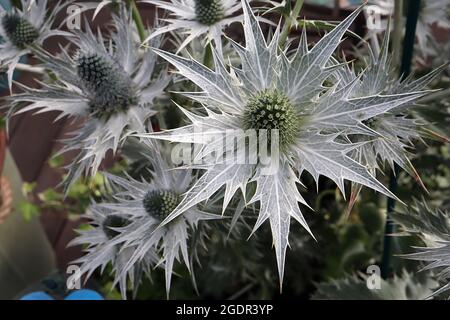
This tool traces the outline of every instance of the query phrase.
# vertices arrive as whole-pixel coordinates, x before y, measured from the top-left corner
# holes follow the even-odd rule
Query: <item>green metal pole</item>
[[[408,3],[406,27],[405,38],[404,38],[402,59],[400,73],[403,80],[410,74],[414,49],[415,37],[417,23],[421,6],[421,0],[410,0]],[[393,239],[391,235],[394,231],[394,223],[389,219],[390,213],[394,211],[396,202],[393,198],[388,198],[387,203],[387,218],[385,227],[382,259],[381,268],[381,275],[383,279],[388,278],[391,272],[392,243]],[[396,165],[394,169],[395,174],[391,172],[389,188],[395,195],[398,185],[397,181],[398,171],[399,171]]]

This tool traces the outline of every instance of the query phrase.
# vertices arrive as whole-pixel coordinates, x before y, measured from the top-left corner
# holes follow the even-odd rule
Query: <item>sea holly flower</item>
[[[84,246],[85,255],[71,263],[80,265],[80,270],[75,273],[70,279],[74,284],[81,280],[81,276],[86,276],[86,280],[90,278],[94,271],[99,270],[102,274],[110,264],[114,277],[114,285],[118,284],[123,298],[126,298],[127,289],[130,289],[136,292],[142,279],[142,274],[149,274],[151,270],[158,262],[159,258],[155,250],[149,249],[139,263],[137,263],[125,268],[134,251],[132,247],[125,247],[119,242],[115,240],[120,233],[120,230],[130,224],[129,214],[122,214],[112,213],[110,209],[107,205],[93,203],[87,212],[86,217],[90,222],[90,227],[86,230],[80,230],[78,237],[71,241],[70,246],[75,246],[80,245]]]
[[[282,282],[291,218],[297,220],[307,231],[311,232],[299,207],[299,203],[306,204],[298,189],[301,174],[305,171],[310,173],[317,183],[321,175],[333,180],[344,194],[344,180],[363,185],[391,197],[396,197],[369,172],[368,168],[351,157],[350,152],[366,142],[352,142],[347,138],[351,135],[364,135],[368,137],[379,135],[375,129],[368,130],[363,122],[411,102],[424,95],[424,91],[406,91],[401,93],[377,93],[352,97],[354,83],[343,84],[343,78],[333,82],[337,70],[346,66],[337,62],[332,56],[343,36],[363,7],[356,10],[310,49],[307,42],[306,31],[302,34],[298,48],[291,52],[278,46],[279,33],[277,29],[270,41],[266,41],[258,22],[246,1],[242,1],[244,10],[245,46],[233,43],[241,59],[241,67],[227,69],[221,56],[214,51],[214,71],[194,60],[184,58],[158,49],[154,50],[178,69],[181,74],[199,86],[204,91],[185,94],[204,105],[206,112],[197,114],[182,109],[192,123],[184,127],[160,133],[145,134],[140,136],[177,142],[195,144],[197,148],[192,166],[206,171],[186,194],[175,210],[163,221],[162,225],[168,224],[193,206],[209,198],[221,188],[225,188],[223,205],[224,210],[238,189],[246,196],[247,186],[252,182],[256,183],[256,190],[247,203],[259,203],[259,214],[253,229],[254,233],[266,220],[270,221],[280,278]],[[278,163],[277,171],[267,170],[267,166],[260,159],[256,164],[249,161],[241,162],[226,156],[217,161],[217,147],[239,152],[235,146],[246,140],[245,133],[236,141],[228,137],[244,130],[255,130],[264,138],[264,132],[278,133],[279,151],[270,154],[271,163]],[[249,143],[247,148],[255,150],[259,147]],[[276,145],[276,140],[268,143]],[[197,165],[199,159],[205,161]]]
[[[30,0],[21,0],[21,5],[23,9],[14,8],[10,11],[7,11],[0,5],[0,40],[0,58],[1,68],[6,68],[7,72],[9,86],[11,91],[13,74],[16,67],[22,57],[30,53],[30,46],[35,45],[41,45],[48,37],[59,35],[67,35],[67,33],[59,30],[51,29],[57,14],[63,6],[59,4],[54,7],[48,14],[47,0],[34,1]]]
[[[180,202],[183,195],[192,183],[193,178],[191,170],[173,170],[158,147],[151,143],[146,143],[147,151],[151,165],[151,173],[153,177],[151,181],[133,179],[129,176],[123,177],[108,175],[107,178],[116,192],[112,203],[102,203],[103,207],[108,208],[109,216],[127,217],[131,223],[120,229],[120,233],[115,242],[123,244],[123,250],[133,250],[122,270],[122,278],[134,265],[138,265],[154,250],[162,255],[157,265],[164,264],[167,294],[169,296],[172,272],[175,261],[182,261],[191,272],[191,262],[189,258],[188,242],[191,233],[197,226],[200,221],[215,219],[220,219],[220,216],[204,212],[198,206],[194,206],[185,211],[182,216],[159,228],[161,222],[170,215]]]
[[[35,53],[58,78],[54,83],[42,83],[41,89],[34,89],[21,86],[25,92],[11,96],[13,107],[20,107],[24,102],[28,105],[18,111],[18,113],[36,109],[38,113],[50,111],[62,111],[57,119],[67,116],[82,117],[87,121],[71,138],[66,140],[62,153],[71,150],[82,150],[69,167],[69,173],[65,183],[67,187],[81,175],[95,175],[102,160],[108,151],[116,152],[120,144],[133,132],[146,132],[145,120],[157,112],[153,106],[155,98],[162,94],[170,79],[165,72],[160,73],[155,71],[156,55],[148,50],[143,52],[139,51],[139,43],[135,41],[132,15],[122,12],[121,16],[114,16],[114,30],[109,41],[105,42],[102,35],[95,36],[89,27],[85,33],[78,32],[73,42],[80,49],[72,58],[64,49],[60,57],[54,57],[41,50]],[[155,39],[153,44],[159,46],[159,40]]]
[[[180,31],[186,34],[187,36],[178,48],[178,52],[184,48],[188,43],[201,36],[205,35],[208,42],[213,41],[220,53],[221,51],[223,30],[232,23],[242,21],[244,16],[238,13],[242,10],[242,6],[239,0],[172,0],[168,1],[158,0],[143,0],[142,2],[156,5],[158,7],[168,11],[171,15],[166,19],[162,19],[168,24],[157,29],[148,39],[158,36],[158,35],[174,31]],[[268,21],[262,18],[258,18],[264,21]]]

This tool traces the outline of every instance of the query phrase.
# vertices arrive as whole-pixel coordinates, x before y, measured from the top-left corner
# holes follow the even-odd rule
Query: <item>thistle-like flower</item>
[[[122,270],[122,277],[137,264],[138,265],[150,254],[155,251],[162,255],[158,265],[164,264],[167,294],[168,296],[170,291],[172,271],[175,261],[182,261],[191,272],[191,263],[188,252],[188,241],[191,233],[202,220],[220,219],[220,216],[204,212],[197,206],[191,207],[180,216],[160,228],[160,223],[170,215],[180,202],[183,195],[192,183],[193,178],[191,170],[174,170],[169,165],[164,154],[160,152],[160,148],[149,141],[146,145],[148,151],[144,152],[148,156],[151,166],[152,181],[148,182],[143,179],[139,181],[128,176],[125,178],[109,175],[107,177],[116,193],[114,197],[116,202],[102,204],[103,207],[108,208],[109,215],[127,218],[131,222],[119,230],[120,234],[116,239],[116,243],[122,243],[124,250],[133,250]]]
[[[72,276],[71,280],[75,283],[81,280],[80,278],[85,275],[87,280],[95,270],[99,269],[102,274],[110,264],[114,275],[114,285],[118,284],[123,298],[126,298],[126,293],[129,288],[136,293],[142,279],[143,274],[149,274],[151,270],[158,262],[159,258],[155,250],[149,249],[139,263],[136,263],[127,267],[126,266],[134,251],[132,247],[124,247],[121,243],[116,240],[122,229],[131,223],[128,213],[122,214],[114,212],[106,205],[93,203],[89,209],[86,218],[90,220],[90,229],[79,231],[79,236],[70,242],[69,246],[74,246],[79,245],[86,246],[84,250],[86,254],[72,263],[80,265],[80,270]]]
[[[299,178],[304,171],[309,172],[316,181],[322,175],[334,181],[344,194],[344,179],[363,185],[391,197],[396,197],[369,172],[368,168],[351,157],[350,153],[366,142],[353,142],[349,137],[353,135],[369,138],[380,134],[374,129],[369,130],[364,122],[407,104],[424,95],[424,91],[406,90],[400,93],[368,93],[353,97],[355,82],[344,83],[343,79],[333,80],[338,70],[345,67],[332,57],[345,32],[362,9],[358,9],[324,37],[313,47],[309,49],[304,31],[297,49],[288,55],[286,50],[278,48],[279,33],[277,29],[270,42],[266,41],[258,22],[247,2],[243,0],[244,16],[245,47],[234,43],[241,60],[241,67],[227,69],[220,55],[214,52],[214,71],[193,60],[184,58],[158,49],[154,50],[178,69],[180,73],[198,85],[204,92],[186,94],[204,105],[207,114],[196,114],[183,110],[192,124],[182,128],[142,136],[175,142],[197,144],[197,148],[192,166],[206,170],[204,174],[186,194],[175,210],[163,221],[162,225],[168,224],[196,204],[209,198],[224,186],[224,210],[238,189],[246,196],[246,186],[251,182],[256,182],[256,189],[247,203],[259,203],[259,213],[253,232],[257,230],[266,220],[270,221],[281,283],[283,275],[291,217],[311,233],[298,204],[306,204],[298,190]],[[235,134],[246,130],[256,131],[262,142],[266,132],[274,133],[274,140],[266,139],[271,146],[278,146],[279,152],[275,148],[269,156],[271,163],[278,163],[277,170],[267,169],[267,164],[261,155],[256,163],[249,161],[236,161],[236,157],[228,157],[230,150],[239,156],[241,148],[236,147],[247,141],[247,134]],[[258,149],[257,144],[248,142],[249,151]]]
[[[66,116],[82,117],[87,120],[72,138],[66,140],[62,153],[71,150],[81,150],[78,156],[69,167],[69,173],[66,179],[66,187],[82,174],[94,175],[108,150],[115,152],[120,144],[133,132],[146,132],[145,121],[157,111],[152,107],[155,98],[161,94],[171,78],[164,73],[154,72],[157,55],[149,51],[142,52],[138,50],[139,44],[135,37],[131,16],[122,11],[121,16],[114,16],[115,32],[112,33],[109,43],[105,42],[101,34],[95,36],[89,27],[85,33],[79,32],[73,42],[80,48],[73,58],[64,49],[60,57],[54,57],[42,51],[35,52],[46,65],[59,79],[53,83],[42,83],[42,89],[33,89],[22,86],[24,92],[11,97],[12,105],[19,107],[24,103],[29,104],[17,112],[39,109],[38,113],[50,111],[61,111],[59,118]],[[158,46],[159,42],[156,38],[153,43]],[[158,78],[153,74],[160,74]]]
[[[30,53],[30,45],[41,45],[48,37],[59,35],[67,35],[67,33],[62,31],[51,28],[57,14],[63,6],[58,3],[47,15],[47,0],[34,1],[32,0],[21,0],[22,10],[15,8],[8,12],[0,5],[0,36],[3,40],[0,44],[0,69],[7,68],[8,83],[11,90],[14,70],[22,57]]]
[[[213,41],[220,53],[221,52],[222,42],[221,38],[224,28],[233,23],[244,20],[242,14],[237,13],[242,10],[242,6],[239,0],[172,0],[168,1],[156,0],[143,0],[142,2],[153,4],[170,12],[173,17],[165,19],[167,25],[159,28],[148,38],[150,39],[164,33],[180,30],[187,35],[182,44],[177,48],[179,52],[191,41],[205,34],[208,42]]]

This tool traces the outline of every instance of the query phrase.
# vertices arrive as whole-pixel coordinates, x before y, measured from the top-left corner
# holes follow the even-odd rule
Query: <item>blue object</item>
[[[55,299],[46,293],[41,291],[37,292],[34,292],[27,294],[20,299],[21,300],[31,301],[32,300],[53,300]]]
[[[83,290],[79,290],[71,292],[65,299],[66,300],[104,300],[104,298],[97,292],[93,290],[85,289],[81,289]]]
[[[64,300],[92,300],[90,301],[99,300],[104,300],[104,298],[97,292],[93,290],[85,289],[77,290],[70,293]],[[52,296],[42,291],[34,292],[25,295],[19,300],[29,301],[33,301],[56,300]]]

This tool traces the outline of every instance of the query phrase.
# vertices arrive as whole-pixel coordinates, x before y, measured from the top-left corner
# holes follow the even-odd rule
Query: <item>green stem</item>
[[[293,9],[289,16],[287,18],[280,36],[279,43],[279,47],[283,47],[287,39],[293,24],[297,19],[298,16],[300,12],[304,2],[304,0],[297,0]]]
[[[132,17],[136,25],[141,42],[142,41],[143,41],[147,38],[146,31],[141,15],[138,8],[137,9],[136,2],[133,0],[129,0],[128,2],[132,11]]]
[[[393,44],[393,65],[396,66],[400,65],[402,36],[403,26],[402,22],[403,16],[403,0],[395,0],[394,13],[394,21],[393,40],[392,38]]]
[[[204,56],[203,60],[203,64],[207,67],[211,69],[212,69],[213,65],[213,56],[212,47],[211,43],[208,43],[205,48]]]

